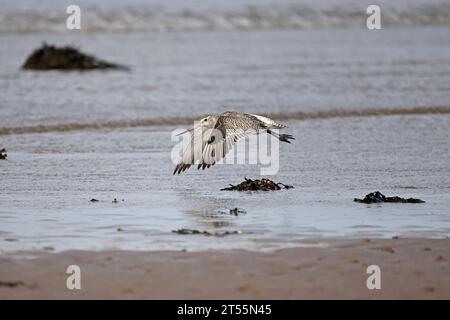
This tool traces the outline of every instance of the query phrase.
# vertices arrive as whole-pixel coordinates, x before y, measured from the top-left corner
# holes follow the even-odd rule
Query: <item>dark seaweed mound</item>
[[[362,199],[355,198],[354,201],[357,202],[369,204],[372,203],[381,203],[385,202],[390,203],[422,203],[426,202],[420,199],[410,198],[407,199],[396,196],[391,197],[387,197],[378,191],[368,194]]]
[[[254,180],[245,178],[246,180],[237,185],[231,185],[228,187],[221,189],[223,191],[273,191],[283,189],[290,189],[294,186],[285,185],[282,183],[277,183],[271,180],[263,178],[264,179],[258,179]]]
[[[100,60],[93,56],[82,53],[77,49],[71,46],[59,47],[48,45],[44,43],[41,47],[33,51],[31,55],[27,59],[22,67],[23,69],[34,70],[83,70],[106,69],[128,69],[124,66]]]

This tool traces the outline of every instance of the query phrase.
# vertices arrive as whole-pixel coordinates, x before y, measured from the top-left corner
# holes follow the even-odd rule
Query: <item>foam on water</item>
[[[76,2],[81,6],[83,15],[83,32],[127,32],[146,31],[157,32],[254,30],[330,28],[347,28],[352,27],[365,28],[365,9],[373,2],[367,1],[344,0],[336,1],[273,1],[219,1],[149,1],[135,0],[124,3],[115,1],[85,1]],[[18,6],[15,2],[6,1],[0,13],[0,33],[65,32],[65,9],[71,2],[63,1],[45,0],[38,3],[27,1]],[[376,1],[383,9],[383,23],[384,27],[407,26],[450,26],[450,4],[442,0],[427,1],[421,0],[412,1]]]

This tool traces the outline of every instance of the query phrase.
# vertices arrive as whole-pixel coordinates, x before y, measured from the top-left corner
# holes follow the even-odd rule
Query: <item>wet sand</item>
[[[134,250],[143,251],[182,250],[278,249],[295,245],[304,239],[340,237],[349,238],[390,238],[394,236],[405,238],[443,238],[450,235],[448,204],[450,200],[450,149],[448,136],[450,115],[409,115],[382,117],[338,118],[303,121],[286,121],[288,132],[296,137],[295,143],[280,145],[279,170],[278,175],[266,177],[295,187],[275,192],[235,192],[219,191],[224,187],[242,182],[244,178],[259,179],[266,164],[219,164],[205,171],[191,169],[185,174],[173,176],[174,165],[170,158],[175,144],[169,139],[175,127],[140,127],[123,130],[100,130],[59,133],[5,135],[2,140],[8,151],[8,159],[0,164],[2,172],[0,191],[0,251],[41,250],[45,247],[53,247],[56,252],[71,250]],[[352,200],[378,190],[388,196],[424,199],[426,204],[360,204]],[[225,238],[185,237],[171,232],[183,228],[211,232],[240,232]],[[234,207],[247,212],[237,216],[228,214]],[[18,241],[1,241],[6,238],[13,238]],[[92,198],[100,200],[93,204]]]
[[[450,239],[357,239],[353,240],[331,239],[308,242],[309,247],[291,248],[270,252],[240,251],[212,251],[194,252],[172,251],[144,252],[122,251],[71,251],[60,253],[18,253],[3,255],[0,259],[0,299],[24,298],[29,299],[41,298],[48,299],[62,298],[67,299],[119,298],[170,299],[283,299],[332,298],[405,299],[450,299]],[[66,290],[66,267],[72,264],[81,266],[81,290]],[[381,290],[368,290],[366,286],[366,268],[373,264],[381,266]]]
[[[30,134],[54,132],[64,132],[106,129],[119,129],[141,127],[172,126],[191,125],[194,121],[198,120],[198,116],[194,117],[173,117],[169,118],[114,121],[87,123],[67,123],[56,125],[20,126],[14,127],[0,127],[0,135],[23,134]],[[379,108],[347,110],[327,110],[315,112],[272,113],[263,114],[278,121],[299,120],[306,120],[338,118],[370,117],[381,116],[418,115],[445,115],[450,114],[450,107],[445,106],[435,107],[420,107],[398,108]]]

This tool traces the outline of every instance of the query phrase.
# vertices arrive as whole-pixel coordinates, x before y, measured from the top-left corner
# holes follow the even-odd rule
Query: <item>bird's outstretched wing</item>
[[[179,174],[190,168],[190,166],[196,163],[202,162],[202,155],[204,146],[206,142],[204,141],[203,136],[202,128],[198,128],[192,133],[191,138],[184,151],[181,159],[175,168],[173,174]]]
[[[276,129],[287,128],[287,126],[279,123],[270,118],[263,116],[254,114],[246,113],[240,113],[232,111],[227,111],[222,113],[220,117],[225,121],[233,119],[234,121],[239,122],[244,126],[253,126],[258,125],[263,128],[272,129]]]
[[[174,174],[180,174],[189,168],[194,164],[198,164],[198,169],[202,168],[203,170],[212,166],[225,157],[232,147],[239,139],[253,133],[256,133],[256,130],[245,130],[238,128],[228,121],[229,117],[225,112],[218,119],[215,125],[214,129],[210,129],[204,130],[200,129],[193,133],[192,137],[184,152],[181,160],[177,165],[173,173]]]

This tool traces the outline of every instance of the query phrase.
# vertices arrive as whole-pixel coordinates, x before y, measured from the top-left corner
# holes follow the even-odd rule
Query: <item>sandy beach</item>
[[[23,298],[28,299],[94,299],[98,298],[115,299],[121,298],[158,299],[379,299],[450,299],[450,239],[362,239],[354,240],[324,239],[317,241],[307,241],[310,247],[282,249],[274,252],[226,251],[184,252],[166,251],[148,252],[114,251],[91,252],[87,251],[72,251],[54,254],[31,252],[32,258],[23,258],[23,254],[0,257],[0,298],[5,299]],[[67,265],[78,264],[81,269],[81,290],[67,290],[65,284],[68,276],[65,272]],[[381,289],[368,290],[366,284],[367,277],[366,268],[374,263],[381,268]]]

